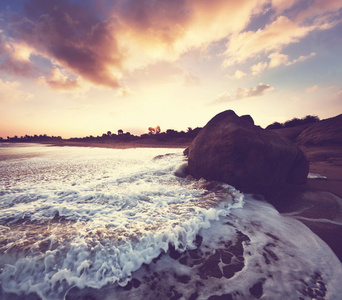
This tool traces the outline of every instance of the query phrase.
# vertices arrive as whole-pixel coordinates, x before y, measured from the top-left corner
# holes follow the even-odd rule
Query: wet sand
[[[192,140],[191,138],[178,138],[170,139],[162,141],[159,141],[154,138],[145,138],[147,139],[136,140],[124,142],[114,141],[85,142],[81,141],[67,141],[49,142],[45,142],[41,144],[46,144],[54,146],[65,146],[86,147],[93,147],[110,148],[117,149],[140,148],[186,148],[191,144]]]
[[[276,191],[271,191],[266,197],[275,207],[280,213],[292,216],[302,222],[307,226],[330,246],[340,260],[342,261],[342,146],[338,145],[333,145],[329,146],[323,146],[301,147],[310,162],[310,173],[319,174],[327,178],[308,178],[307,184],[300,186],[286,186]]]

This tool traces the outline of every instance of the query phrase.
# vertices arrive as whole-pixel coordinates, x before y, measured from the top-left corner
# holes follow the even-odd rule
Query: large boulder
[[[195,177],[225,182],[244,192],[261,192],[267,189],[284,183],[297,184],[305,184],[309,169],[309,163],[300,149],[288,140],[281,137],[274,133],[254,125],[253,119],[249,116],[238,117],[232,110],[227,110],[217,115],[207,123],[207,125],[202,129],[189,147],[188,152],[188,172]]]

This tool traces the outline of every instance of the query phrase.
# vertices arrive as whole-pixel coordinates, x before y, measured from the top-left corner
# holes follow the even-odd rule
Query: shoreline
[[[282,215],[293,217],[301,222],[328,244],[342,263],[342,145],[327,145],[321,146],[301,147],[310,163],[309,168],[309,172],[313,174],[318,174],[327,178],[308,178],[306,184],[299,186],[291,185],[287,185],[276,190],[269,192],[266,198]]]
[[[264,196],[278,211],[281,215],[288,216],[295,218],[305,225],[320,238],[330,247],[342,263],[342,145],[336,145],[326,146],[321,146],[301,147],[310,163],[310,173],[318,174],[327,177],[323,179],[319,178],[308,178],[307,183],[301,186],[286,186],[276,191],[272,191]],[[176,139],[165,142],[157,141],[154,139],[147,139],[145,140],[128,142],[124,143],[96,143],[76,142],[48,143],[55,146],[97,147],[121,149],[136,148],[187,148],[191,143],[193,139]]]
[[[134,141],[120,142],[112,141],[114,142],[94,142],[70,141],[48,142],[35,142],[38,144],[43,144],[53,146],[58,146],[62,147],[66,146],[79,147],[90,147],[118,149],[141,148],[184,148],[184,149],[190,145],[193,139],[185,138],[177,138],[166,141],[157,141],[152,138],[150,139],[146,139]]]
[[[307,183],[301,186],[287,185],[267,192],[263,195],[265,199],[275,207],[281,215],[293,217],[300,221],[323,240],[327,243],[342,263],[342,145],[319,146],[303,147],[302,149],[310,163],[310,173],[319,174],[327,178],[308,178]],[[138,141],[124,142],[106,142],[100,143],[64,141],[58,142],[40,142],[36,143],[51,146],[92,147],[118,149],[141,148],[177,148],[184,149],[190,145],[193,139],[186,138],[181,138],[164,141],[157,141],[152,138]]]
[[[313,232],[321,238],[333,251],[342,263],[342,145],[326,145],[322,146],[311,146],[301,147],[310,163],[310,173],[322,175],[327,178],[308,178],[306,184],[301,186],[287,185],[281,188],[265,193],[265,199],[269,202],[277,209],[279,213],[285,216],[290,216],[298,220],[305,225]],[[57,146],[94,147],[121,149],[138,148],[180,148],[184,149],[191,144],[192,139],[175,139],[162,142],[154,139],[147,139],[143,140],[121,143],[98,143],[76,142],[48,143],[42,143]]]

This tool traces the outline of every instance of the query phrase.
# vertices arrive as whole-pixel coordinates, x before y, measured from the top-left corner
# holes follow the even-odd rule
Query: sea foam
[[[16,153],[24,153],[1,162],[1,213],[2,237],[0,242],[1,262],[3,269],[1,276],[3,290],[9,293],[24,294],[35,293],[44,298],[61,295],[71,286],[100,288],[109,283],[127,284],[132,272],[140,268],[143,263],[149,263],[162,252],[167,252],[170,243],[178,250],[191,249],[196,235],[201,228],[209,228],[211,220],[218,220],[219,216],[228,214],[231,208],[242,207],[243,195],[228,185],[222,185],[221,190],[225,192],[225,197],[216,197],[215,193],[201,188],[201,182],[176,176],[175,171],[185,162],[180,150],[168,149],[130,149],[126,150],[40,147],[36,146],[27,148],[14,149]]]
[[[310,299],[319,297],[336,300],[341,293],[342,265],[329,247],[301,223],[290,217],[281,216],[270,204],[254,200],[251,195],[244,195],[227,184],[198,180],[184,176],[185,159],[180,149],[107,149],[43,146],[31,145],[27,147],[0,147],[0,209],[0,261],[1,299],[20,299],[38,296],[43,299],[78,299],[83,296],[99,299],[204,299],[222,295],[228,299],[252,299],[258,297],[265,299]]]

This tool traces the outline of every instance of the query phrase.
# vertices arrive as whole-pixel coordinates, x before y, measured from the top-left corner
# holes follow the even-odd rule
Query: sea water
[[[186,174],[186,160],[181,149],[161,149],[155,148],[117,149],[70,147],[55,147],[33,144],[8,144],[2,143],[0,150],[0,299],[228,299],[341,299],[342,265],[328,246],[301,223],[290,217],[281,216],[269,203],[255,200],[251,195],[245,195],[227,184],[197,180]]]

